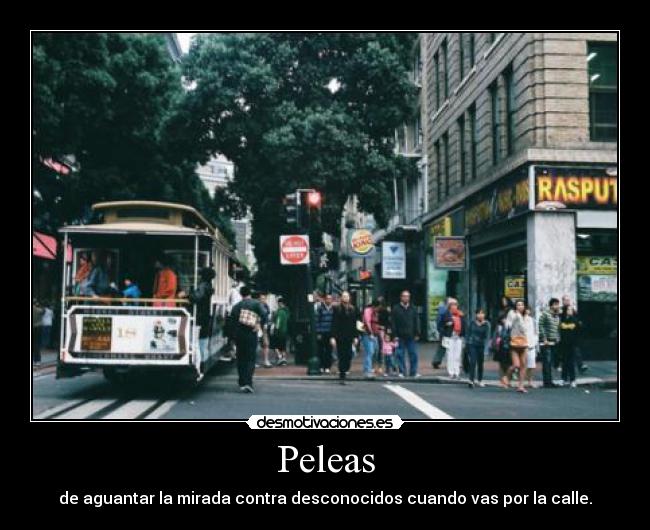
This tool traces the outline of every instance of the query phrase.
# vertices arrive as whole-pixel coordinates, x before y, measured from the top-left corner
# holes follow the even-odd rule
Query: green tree
[[[225,236],[234,241],[230,223],[220,215],[218,204],[211,200],[196,174],[196,151],[181,152],[166,133],[166,125],[184,96],[180,70],[168,54],[161,34],[81,33],[34,33],[33,38],[33,183],[39,194],[34,199],[35,222],[45,229],[53,230],[63,223],[87,220],[91,203],[104,200],[165,200],[190,204],[200,209],[221,228]],[[72,153],[80,170],[58,178],[42,164],[41,160],[51,158],[58,160]]]
[[[184,64],[184,76],[193,89],[188,92],[176,115],[169,123],[169,133],[182,152],[196,151],[199,158],[219,151],[236,164],[236,172],[231,191],[251,209],[254,218],[252,237],[259,269],[258,282],[282,292],[292,272],[279,266],[278,235],[286,230],[282,212],[282,196],[298,188],[315,188],[323,192],[322,230],[337,234],[344,202],[352,194],[358,195],[360,208],[373,214],[380,225],[385,223],[391,208],[392,178],[415,170],[414,164],[394,156],[394,129],[413,113],[415,90],[408,79],[409,56],[416,34],[398,33],[357,34],[317,33],[248,34],[231,33],[203,35],[197,37]]]

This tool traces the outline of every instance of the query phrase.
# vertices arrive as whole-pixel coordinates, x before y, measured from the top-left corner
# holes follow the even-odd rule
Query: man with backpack
[[[250,287],[244,286],[239,290],[242,300],[234,306],[231,315],[234,328],[234,335],[237,351],[237,362],[240,390],[245,393],[253,393],[253,376],[255,368],[258,339],[258,333],[261,329],[262,322],[266,315],[265,310],[259,300],[252,299]]]

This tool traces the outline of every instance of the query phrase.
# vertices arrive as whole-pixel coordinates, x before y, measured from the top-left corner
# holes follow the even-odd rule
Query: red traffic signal
[[[316,191],[310,191],[307,195],[307,202],[310,207],[315,208],[320,208],[321,204],[321,196],[320,192]]]

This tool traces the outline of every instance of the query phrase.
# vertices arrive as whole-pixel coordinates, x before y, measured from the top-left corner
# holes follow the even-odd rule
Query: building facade
[[[214,196],[216,189],[227,187],[228,183],[232,181],[234,177],[234,164],[222,156],[217,156],[212,158],[204,165],[197,167],[197,173],[206,188],[209,192],[211,196]]]
[[[430,328],[434,327],[436,308],[443,296],[455,296],[467,312],[482,306],[494,318],[502,296],[525,299],[538,315],[552,297],[571,296],[585,324],[585,355],[595,357],[615,356],[617,327],[618,185],[618,33],[453,33],[422,33],[424,112],[426,154],[428,162],[427,211],[422,222],[426,261],[427,312]],[[464,267],[453,260],[464,252]]]

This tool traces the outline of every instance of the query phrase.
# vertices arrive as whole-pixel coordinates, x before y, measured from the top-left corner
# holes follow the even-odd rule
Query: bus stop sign
[[[309,248],[309,236],[305,235],[280,235],[280,260],[282,265],[302,265],[309,264],[310,257]]]

